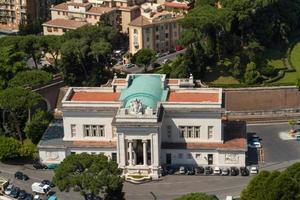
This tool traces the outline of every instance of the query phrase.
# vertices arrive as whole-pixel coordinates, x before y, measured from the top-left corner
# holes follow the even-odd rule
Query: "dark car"
[[[25,190],[20,190],[18,200],[24,200],[26,198],[27,194]]]
[[[37,160],[36,159],[33,163],[33,167],[36,169],[47,169],[47,166],[41,163]]]
[[[17,171],[14,176],[16,179],[23,180],[25,181],[29,179],[29,177],[25,174],[19,171]]]
[[[242,176],[249,176],[249,174],[250,174],[248,169],[245,167],[240,167],[240,171]]]
[[[27,197],[23,200],[33,200],[33,195],[28,193],[26,196]]]
[[[89,193],[87,194],[85,194],[85,200],[101,200],[101,197],[97,196],[93,195],[95,194]]]
[[[210,175],[214,172],[213,171],[212,167],[208,166],[206,167],[205,168],[205,175]]]
[[[239,175],[239,169],[236,167],[232,167],[231,166],[230,171],[231,176],[235,176]]]
[[[186,174],[189,175],[195,175],[195,173],[194,168],[188,168]]]
[[[55,184],[52,182],[48,180],[42,180],[42,182],[41,183],[45,185],[49,185],[51,188],[55,187]]]
[[[13,197],[14,198],[18,198],[20,192],[20,188],[16,187],[14,187],[11,192],[9,196]]]
[[[199,166],[200,167],[196,167],[194,168],[195,174],[204,174],[204,170],[205,171],[203,167]]]

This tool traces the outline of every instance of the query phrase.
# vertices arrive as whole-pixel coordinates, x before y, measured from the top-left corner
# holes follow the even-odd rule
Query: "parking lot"
[[[228,195],[238,196],[249,181],[253,176],[253,175],[242,177],[244,176],[207,176],[185,175],[170,175],[163,177],[161,181],[147,183],[138,185],[127,183],[124,184],[124,189],[126,200],[148,200],[155,198],[159,200],[169,200],[184,194],[192,192],[203,192],[217,195],[222,200]],[[293,140],[282,140],[279,136],[281,132],[287,132],[290,128],[290,126],[286,124],[267,124],[262,125],[247,125],[247,132],[251,134],[255,133],[263,140],[261,141],[265,155],[265,162],[260,166],[264,169],[283,169],[294,162],[300,159],[300,142]],[[10,180],[14,184],[22,189],[24,189],[28,192],[31,192],[31,184],[34,182],[39,182],[44,179],[52,180],[53,171],[49,170],[35,170],[29,165],[24,166],[20,165],[9,165],[0,163],[0,176]],[[71,199],[74,200],[83,200],[83,197],[78,193],[72,191],[68,193],[58,191],[57,188],[52,189],[57,192],[57,196],[59,200]],[[27,174],[31,178],[27,181],[20,181],[13,178],[15,171],[21,171]],[[300,128],[300,126],[296,127],[294,128]]]

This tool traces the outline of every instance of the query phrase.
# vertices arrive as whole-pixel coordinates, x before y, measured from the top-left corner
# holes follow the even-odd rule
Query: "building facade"
[[[179,12],[166,11],[163,5],[150,3],[146,3],[141,6],[141,16],[140,16],[129,23],[129,52],[134,54],[138,51],[143,48],[152,49],[158,52],[165,52],[170,50],[174,50],[176,46],[176,41],[180,38],[181,28],[177,21],[183,18],[183,14]]]
[[[27,23],[27,19],[28,20],[35,22],[40,19],[45,17],[46,13],[45,13],[47,2],[46,4],[46,0],[0,0],[0,29],[2,29],[8,31],[16,32],[19,30],[19,26],[21,22]]]
[[[221,167],[228,166],[245,166],[245,153],[247,148],[245,136],[245,125],[235,125],[221,121],[222,89],[210,88],[195,88],[192,75],[189,79],[167,79],[165,75],[151,74],[131,74],[125,79],[113,78],[111,86],[88,88],[73,87],[69,88],[62,101],[62,107],[63,119],[52,123],[48,128],[38,146],[40,159],[44,164],[59,163],[69,154],[86,152],[92,154],[102,153],[116,161],[123,170],[125,177],[129,178],[134,174],[139,173],[150,179],[157,179],[160,175],[161,167],[165,165],[199,165],[204,166],[208,165]]]

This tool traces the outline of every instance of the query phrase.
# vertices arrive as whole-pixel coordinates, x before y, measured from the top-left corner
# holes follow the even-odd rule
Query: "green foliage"
[[[38,110],[32,117],[31,121],[27,121],[25,126],[24,131],[26,135],[27,138],[31,139],[32,143],[37,144],[40,140],[43,134],[47,128],[51,120],[51,115],[42,110]]]
[[[256,67],[255,63],[251,62],[247,64],[246,73],[245,72],[244,77],[245,83],[251,85],[251,84],[255,84],[260,76],[259,72],[257,70],[256,72]]]
[[[188,65],[186,60],[185,57],[177,57],[173,62],[169,63],[167,63],[159,68],[156,72],[156,73],[165,74],[171,78],[186,78],[189,76],[188,69]]]
[[[204,193],[189,193],[191,194],[187,194],[182,196],[178,198],[173,199],[175,200],[219,200],[214,196],[208,195]]]
[[[153,61],[154,63],[156,53],[155,52],[154,50],[150,49],[142,49],[137,52],[137,53],[133,55],[132,61],[137,64],[145,67],[146,69]]]
[[[0,136],[0,159],[1,161],[4,160],[17,157],[18,155],[19,157],[19,152],[20,146],[21,146],[19,142],[13,138],[10,137]]]
[[[70,187],[76,188],[76,192],[78,190],[83,194],[91,192],[97,196],[100,192],[104,193],[104,199],[109,200],[120,200],[124,199],[122,190],[123,184],[123,180],[121,177],[122,172],[118,167],[116,162],[110,160],[105,156],[101,154],[99,155],[92,155],[84,153],[80,154],[68,155],[63,161],[55,171],[55,176],[54,174],[53,180],[60,190],[63,191]]]
[[[37,64],[40,59],[42,54],[41,55],[40,37],[38,36],[32,35],[28,35],[24,37],[23,38],[20,42],[19,45],[22,50],[33,59],[35,66],[36,70],[38,68]]]
[[[19,155],[22,157],[31,158],[35,157],[34,156],[37,152],[37,150],[36,145],[35,145],[29,140],[25,140],[23,145],[21,145],[19,151]]]
[[[26,86],[34,86],[46,84],[52,80],[52,74],[49,73],[41,70],[28,70],[30,71],[26,71],[20,72],[10,80],[9,81],[8,85],[11,87]]]
[[[264,199],[271,200],[282,200],[286,199],[291,200],[296,200],[300,198],[300,163],[295,163],[282,172],[281,173],[277,171],[272,172],[262,171],[250,181],[247,187],[242,191],[241,196],[241,200],[266,200]]]

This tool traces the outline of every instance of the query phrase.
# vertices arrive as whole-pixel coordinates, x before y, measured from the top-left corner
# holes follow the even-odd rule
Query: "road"
[[[124,189],[126,200],[150,200],[154,199],[153,195],[159,200],[170,200],[181,195],[192,192],[203,192],[217,195],[222,200],[228,195],[238,196],[243,189],[245,188],[252,177],[244,177],[240,176],[234,177],[230,176],[226,177],[218,176],[187,176],[174,175],[163,177],[161,181],[153,182],[137,185],[129,183],[124,183]],[[291,164],[300,160],[300,142],[289,140],[283,140],[279,137],[282,132],[285,132],[291,128],[286,124],[261,124],[259,125],[247,125],[247,132],[250,134],[254,133],[258,135],[262,138],[262,144],[265,151],[265,162],[260,167],[261,170],[283,170]],[[9,165],[0,163],[0,176],[11,180],[16,185],[27,191],[31,192],[31,184],[35,181],[40,181],[43,179],[51,179],[53,175],[53,171],[47,170],[35,170],[29,165]],[[65,200],[69,199],[76,200],[83,200],[83,197],[79,193],[71,192],[67,193],[58,191],[55,187],[54,189],[57,193],[58,200]],[[14,173],[19,170],[27,174],[30,178],[30,180],[26,182],[15,180],[13,177]]]
[[[156,63],[161,64],[163,61],[164,60],[166,59],[173,60],[175,59],[177,55],[182,54],[187,50],[185,49],[178,51],[175,52],[162,57],[159,57],[156,61]]]

